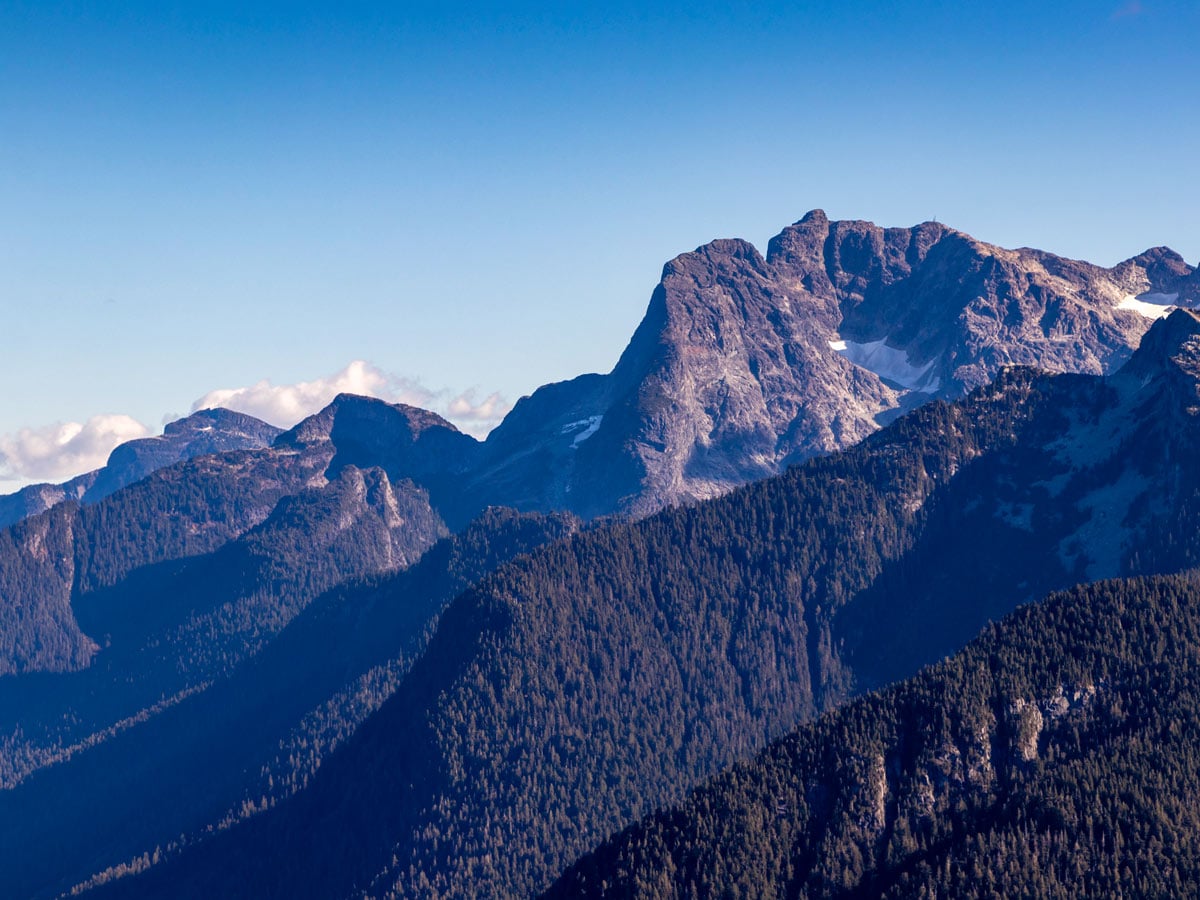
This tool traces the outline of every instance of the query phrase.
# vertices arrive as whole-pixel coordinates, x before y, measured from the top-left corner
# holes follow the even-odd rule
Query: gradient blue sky
[[[905,226],[934,217],[994,243],[1037,246],[1108,265],[1156,244],[1172,245],[1194,264],[1200,256],[1200,3],[1188,2],[689,4],[646,11],[641,4],[63,3],[0,1],[0,309],[2,317],[0,436],[49,425],[125,413],[155,430],[209,391],[270,380],[279,385],[327,377],[357,359],[424,386],[434,406],[473,388],[477,402],[497,391],[510,401],[546,382],[610,368],[633,331],[666,259],[716,237],[743,236],[758,244],[815,206],[834,216]]]

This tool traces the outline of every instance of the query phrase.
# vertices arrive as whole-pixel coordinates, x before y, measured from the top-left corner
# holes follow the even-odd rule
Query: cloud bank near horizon
[[[29,482],[64,480],[103,466],[112,450],[118,445],[151,434],[147,427],[132,417],[121,414],[94,415],[85,422],[58,422],[39,427],[24,428],[15,433],[0,436],[0,481]]]
[[[192,403],[191,412],[216,406],[250,414],[285,429],[323,408],[339,393],[356,393],[395,403],[405,403],[437,411],[465,432],[481,439],[501,421],[512,405],[496,391],[479,399],[474,389],[454,394],[449,389],[429,389],[414,379],[388,373],[365,360],[355,360],[339,371],[323,378],[289,384],[274,384],[268,378],[246,387],[214,389]],[[57,422],[0,436],[0,481],[10,491],[37,482],[60,482],[103,466],[114,448],[128,441],[152,435],[150,428],[131,416],[122,414],[95,415],[84,422]],[[167,416],[164,424],[177,417]]]
[[[479,400],[472,389],[452,396],[449,390],[432,390],[414,379],[389,373],[364,360],[354,360],[337,373],[310,381],[276,385],[267,378],[248,386],[213,390],[196,400],[191,407],[191,412],[214,407],[222,407],[252,415],[279,427],[290,428],[306,417],[320,411],[340,393],[352,393],[429,409],[444,416],[462,430],[481,439],[500,422],[512,405],[496,391]]]

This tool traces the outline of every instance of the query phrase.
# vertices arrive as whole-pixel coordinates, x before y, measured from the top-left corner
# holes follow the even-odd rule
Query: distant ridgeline
[[[224,409],[206,409],[166,425],[163,435],[131,441],[116,448],[103,468],[81,475],[59,485],[37,484],[0,498],[0,527],[8,526],[68,500],[94,503],[164,467],[198,456],[229,451],[267,447],[281,433],[280,429],[247,415]]]
[[[1168,248],[1154,248],[1109,269],[1031,249],[1006,250],[934,222],[910,228],[882,228],[863,221],[831,221],[817,209],[770,240],[765,257],[744,240],[717,240],[667,262],[643,320],[611,372],[544,386],[521,400],[482,445],[426,410],[365,408],[340,400],[290,433],[302,442],[331,438],[354,464],[378,465],[426,486],[443,520],[456,530],[489,504],[531,511],[568,510],[586,519],[617,513],[641,516],[669,505],[717,496],[740,484],[777,474],[791,464],[852,445],[907,409],[934,398],[954,399],[991,381],[1007,365],[1027,365],[1049,372],[1106,373],[1125,363],[1151,324],[1177,306],[1200,306],[1200,272]],[[41,485],[0,501],[0,524],[7,524],[65,498],[92,502],[156,468],[201,453],[266,446],[275,436],[269,426],[228,411],[207,410],[168,427],[166,435],[120,447],[106,468],[61,486]]]
[[[1192,812],[1148,805],[1170,776],[1189,786],[1194,648],[1190,577],[1154,578],[1200,565],[1200,323],[1184,306],[1200,301],[1200,275],[1164,248],[1106,270],[1034,250],[1004,251],[937,224],[887,230],[812,213],[771,241],[765,258],[743,241],[718,241],[668,263],[645,318],[613,371],[540,388],[481,443],[429,411],[346,395],[284,434],[242,415],[208,410],[115,451],[104,470],[0,501],[0,664],[0,896],[52,897],[75,890],[131,896],[529,896],[542,892],[622,895],[908,895],[1082,885],[1096,892],[1192,893]],[[1136,579],[1079,590],[1016,614],[957,657],[890,691],[845,704],[955,653],[990,623],[1049,592],[1116,576]]]
[[[1200,484],[1192,467],[1176,465],[1200,448],[1196,406],[1200,321],[1187,312],[1164,320],[1122,372],[1108,379],[1010,370],[960,403],[929,403],[845,453],[816,460],[708,503],[580,533],[509,564],[456,598],[443,612],[428,647],[393,693],[292,798],[134,878],[110,883],[116,893],[210,896],[243,890],[345,896],[360,890],[379,895],[527,896],[547,887],[577,856],[659,807],[683,801],[690,787],[865,688],[904,677],[960,647],[989,622],[1057,587],[1113,575],[1178,570],[1200,564]]]

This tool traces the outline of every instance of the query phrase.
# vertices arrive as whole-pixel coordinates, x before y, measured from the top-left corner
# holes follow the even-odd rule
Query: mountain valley
[[[1009,859],[1039,839],[1058,885],[1069,884],[1070,842],[1093,838],[1160,787],[1151,774],[1191,758],[1194,567],[1200,566],[1200,420],[1200,273],[1164,247],[1106,269],[1032,249],[1002,250],[937,223],[886,229],[811,213],[772,239],[764,256],[745,241],[719,240],[668,262],[642,322],[612,372],[545,386],[522,400],[483,442],[424,409],[345,394],[286,432],[228,410],[199,411],[157,437],[120,446],[98,472],[0,500],[0,895],[443,897],[771,895],[920,896],[920,890],[962,892],[980,852]],[[1093,855],[1096,885],[1134,891],[1159,835],[1129,832],[1122,857],[1103,842]],[[1052,785],[1083,777],[1098,746],[1147,769],[1129,801],[1105,769],[1096,806]],[[1145,888],[1165,892],[1195,884],[1196,823],[1178,814],[1171,870]],[[1009,887],[1031,877],[1028,865],[1005,862],[988,871]],[[1183,723],[1157,751],[1142,746],[1174,719]]]

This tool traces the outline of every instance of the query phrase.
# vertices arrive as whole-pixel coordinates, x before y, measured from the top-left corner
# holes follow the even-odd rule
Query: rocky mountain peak
[[[953,399],[992,380],[1005,366],[1021,365],[1053,372],[1108,373],[1125,363],[1149,326],[1175,302],[1170,293],[1138,299],[1148,290],[1200,284],[1200,277],[1173,251],[1159,247],[1111,269],[1037,250],[1001,248],[934,221],[898,229],[859,220],[837,221],[817,208],[770,239],[765,256],[743,239],[714,240],[666,263],[642,321],[612,371],[542,388],[521,402],[487,441],[486,466],[473,479],[492,488],[491,501],[526,508],[567,508],[587,517],[618,511],[639,515],[669,504],[709,497],[809,457],[849,446],[901,412],[933,397]]]
[[[937,222],[888,229],[863,220],[833,220],[816,208],[771,239],[765,256],[744,239],[717,239],[666,262],[642,320],[612,371],[545,386],[519,402],[483,445],[428,410],[345,394],[274,441],[281,450],[311,449],[328,460],[329,479],[347,465],[384,468],[390,478],[414,478],[427,488],[454,528],[490,504],[535,510],[567,509],[588,518],[614,513],[645,514],[670,504],[707,498],[810,457],[852,445],[903,411],[933,398],[953,399],[992,380],[1005,366],[1020,365],[1052,372],[1109,373],[1125,362],[1155,320],[1200,294],[1200,274],[1168,247],[1152,248],[1111,269],[1033,249],[1002,249]],[[169,427],[157,445],[185,433],[196,447],[205,435],[235,432],[261,441],[260,424],[226,411],[205,411]]]
[[[111,452],[105,466],[56,485],[44,484],[30,486],[11,495],[0,497],[0,527],[5,527],[68,500],[94,503],[164,467],[203,455],[239,450],[254,450],[268,447],[282,431],[252,416],[226,409],[203,409],[166,425],[162,435],[138,439],[121,444]]]
[[[115,448],[85,500],[93,501],[157,469],[186,458],[231,450],[258,449],[269,446],[282,430],[252,416],[226,409],[213,408],[198,411],[166,425],[162,435],[127,442]]]
[[[130,441],[115,448],[83,497],[84,502],[95,502],[123,487],[139,480],[152,472],[183,460],[209,454],[238,450],[262,449],[271,445],[282,430],[247,414],[219,408],[201,410],[168,424],[162,435]]]
[[[381,429],[404,436],[407,441],[414,441],[431,428],[459,434],[455,426],[437,414],[427,410],[401,403],[392,403],[376,398],[346,393],[340,393],[320,411],[308,417],[280,436],[276,442],[281,446],[298,446],[335,440],[337,435],[358,435],[364,437],[369,432]]]
[[[927,222],[912,228],[883,228],[870,222],[858,220],[830,221],[821,210],[814,210],[772,239],[768,246],[767,260],[784,273],[800,280],[804,287],[813,293],[852,305],[862,301],[876,283],[889,284],[910,275],[913,265],[924,259],[931,248],[953,231],[937,222]]]
[[[1195,278],[1196,270],[1186,262],[1180,254],[1168,247],[1160,246],[1148,250],[1119,264],[1112,269],[1113,276],[1132,294],[1177,295],[1182,302],[1200,302],[1200,292],[1195,289],[1200,286]]]
[[[766,271],[766,262],[755,246],[749,242],[741,239],[717,239],[699,247],[693,251],[679,255],[665,265],[662,274],[663,281],[673,278],[693,279],[699,286],[712,286],[724,273],[745,268],[762,273]]]
[[[441,499],[445,498],[446,482],[473,465],[481,448],[478,442],[435,413],[401,403],[390,403],[379,399],[351,394],[339,394],[329,405],[278,438],[275,447],[302,449],[333,445],[333,455],[325,474],[331,480],[349,465],[361,468],[381,467],[392,479],[405,478],[417,479]]]
[[[1200,313],[1187,309],[1179,308],[1154,323],[1142,340],[1141,344],[1128,363],[1121,370],[1121,374],[1135,376],[1143,380],[1168,372],[1179,371],[1194,379],[1200,386]]]
[[[185,417],[169,423],[164,427],[163,437],[168,439],[185,435],[195,435],[219,432],[228,435],[257,436],[267,444],[280,434],[282,430],[248,414],[220,407],[199,410]]]

